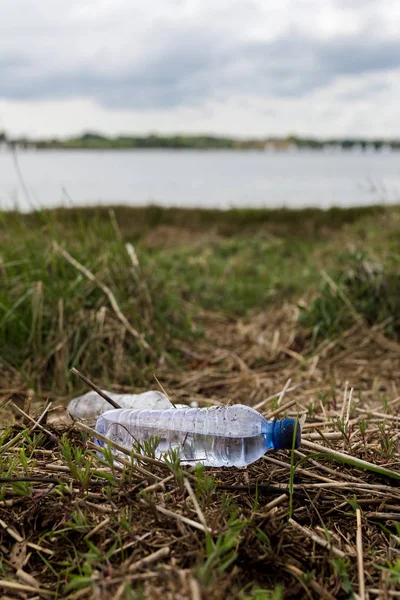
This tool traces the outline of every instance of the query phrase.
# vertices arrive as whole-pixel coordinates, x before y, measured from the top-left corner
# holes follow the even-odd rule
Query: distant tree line
[[[322,149],[326,147],[337,146],[346,149],[360,148],[362,150],[369,148],[381,149],[385,147],[398,150],[400,149],[400,139],[374,139],[352,138],[337,138],[325,139],[305,138],[294,136],[288,136],[286,140],[288,144],[300,148]]]
[[[80,136],[63,139],[56,138],[48,139],[9,138],[5,132],[0,132],[0,144],[29,148],[46,149],[151,149],[197,149],[201,150],[212,149],[251,149],[262,150],[266,149],[284,150],[292,148],[322,150],[326,148],[333,147],[346,150],[356,149],[363,150],[371,149],[380,150],[384,148],[395,150],[400,150],[400,138],[388,140],[384,139],[366,139],[356,138],[322,139],[303,137],[292,135],[284,137],[268,137],[256,139],[239,139],[207,135],[181,135],[165,136],[153,134],[145,136],[125,136],[109,137],[93,132],[88,132]]]

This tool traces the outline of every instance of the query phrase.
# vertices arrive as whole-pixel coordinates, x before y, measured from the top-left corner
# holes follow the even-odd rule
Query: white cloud
[[[0,11],[0,127],[14,134],[43,135],[65,135],[89,129],[110,133],[160,131],[212,132],[239,135],[285,134],[289,131],[319,135],[396,135],[395,127],[400,118],[398,77],[400,68],[400,6],[397,0],[387,0],[383,3],[367,0],[149,0],[92,0],[88,1],[68,0],[2,0]]]

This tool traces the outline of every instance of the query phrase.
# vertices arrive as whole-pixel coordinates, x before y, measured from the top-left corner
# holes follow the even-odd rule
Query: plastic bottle
[[[239,467],[251,464],[269,450],[291,449],[297,419],[286,419],[275,421],[268,421],[254,409],[243,405],[232,406],[215,406],[208,408],[196,408],[156,410],[138,410],[122,409],[110,410],[99,417],[96,423],[96,431],[129,450],[138,442],[142,443],[155,435],[159,440],[155,455],[161,459],[171,449],[179,449],[181,464],[191,464],[200,463],[206,466],[225,467],[234,466]],[[295,443],[295,447],[299,447],[301,436],[301,427],[298,423]],[[98,445],[103,446],[104,442],[97,440]]]
[[[173,406],[167,397],[162,393],[158,391],[150,391],[139,394],[119,394],[103,391],[109,396],[122,408],[141,409],[154,409],[163,410],[173,408]],[[67,410],[75,419],[94,419],[106,411],[110,410],[110,404],[98,394],[95,391],[91,391],[70,401]]]

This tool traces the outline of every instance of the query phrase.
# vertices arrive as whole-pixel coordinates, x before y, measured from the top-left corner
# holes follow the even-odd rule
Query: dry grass
[[[264,407],[266,414],[277,413],[279,395],[281,415],[307,414],[303,446],[293,454],[295,470],[291,468],[291,453],[269,454],[246,470],[222,469],[197,470],[143,460],[143,471],[128,465],[123,470],[98,459],[89,437],[64,421],[63,410],[52,405],[40,435],[33,433],[34,424],[15,415],[15,424],[6,434],[1,452],[3,465],[9,465],[11,480],[3,483],[0,510],[3,590],[6,596],[17,597],[124,598],[304,598],[394,598],[399,585],[400,501],[398,450],[400,436],[399,345],[386,339],[378,328],[367,330],[360,324],[310,355],[306,352],[307,338],[300,339],[293,308],[288,307],[241,322],[215,314],[200,314],[207,336],[194,347],[181,349],[187,360],[185,372],[175,376],[168,370],[157,374],[174,401],[242,402],[253,406],[276,394]],[[3,404],[30,394],[10,368],[10,388],[2,391]],[[26,411],[38,416],[40,401],[33,396]],[[290,378],[291,386],[304,383],[282,397],[280,393]],[[341,461],[341,454],[361,460],[355,465]],[[372,462],[379,472],[367,469]],[[82,450],[74,454],[68,445]]]

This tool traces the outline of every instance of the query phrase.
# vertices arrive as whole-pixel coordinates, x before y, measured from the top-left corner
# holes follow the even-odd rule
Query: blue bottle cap
[[[296,419],[290,418],[275,421],[273,429],[273,444],[275,450],[284,449],[292,449],[293,445],[293,438],[296,426]],[[295,441],[294,448],[299,448],[301,441],[301,427],[299,423],[297,425],[296,437]]]

